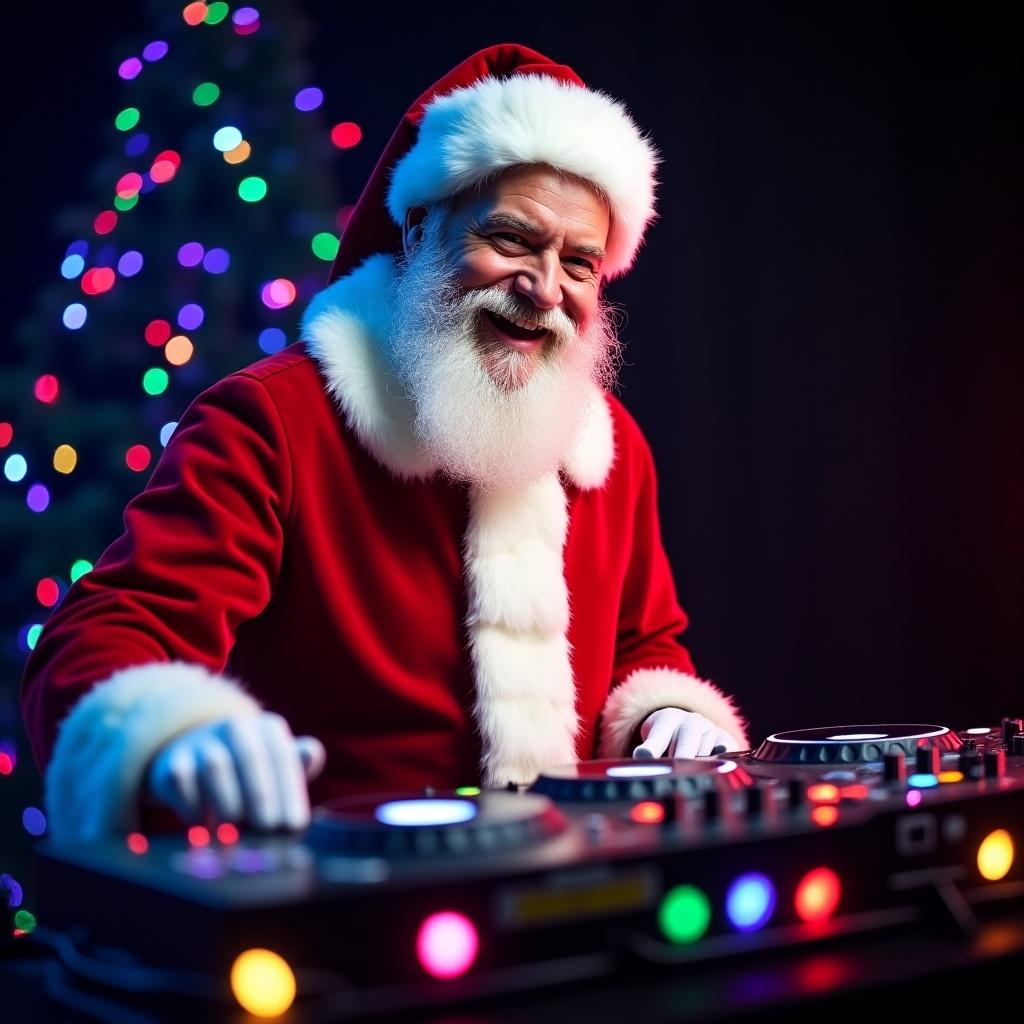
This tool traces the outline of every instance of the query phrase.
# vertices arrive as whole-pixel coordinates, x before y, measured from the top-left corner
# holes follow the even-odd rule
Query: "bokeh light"
[[[62,316],[62,321],[65,327],[71,330],[78,330],[84,325],[87,319],[87,309],[82,303],[70,303],[64,310]]]
[[[6,873],[0,874],[0,895],[3,895],[7,906],[14,908],[20,906],[23,900],[23,890],[21,885],[14,877]],[[0,750],[0,757],[8,756],[6,751]],[[0,774],[9,774],[9,772],[4,772],[0,768]]]
[[[56,605],[60,598],[60,587],[56,580],[51,577],[47,577],[38,581],[36,588],[36,598],[40,605],[47,608],[51,608]]]
[[[116,282],[116,275],[112,267],[94,267],[86,270],[81,279],[81,288],[84,293],[95,296],[111,290]]]
[[[328,232],[320,232],[313,237],[311,244],[312,251],[318,258],[327,262],[332,262],[336,257],[339,247],[339,239],[335,234]]]
[[[92,570],[93,565],[90,561],[83,559],[79,559],[74,562],[71,567],[69,572],[69,576],[72,583],[76,581],[84,575]]]
[[[46,830],[46,819],[44,814],[38,807],[30,806],[25,808],[22,815],[22,822],[25,829],[29,834],[37,837],[43,835]]]
[[[48,404],[55,402],[59,394],[59,383],[56,377],[50,374],[40,375],[35,382],[34,387],[34,395],[37,400],[43,403]]]
[[[324,98],[322,90],[317,87],[312,86],[304,88],[297,93],[294,99],[294,104],[297,109],[304,112],[308,112],[317,109],[322,105]]]
[[[134,128],[138,125],[140,118],[140,111],[134,107],[127,107],[120,111],[115,118],[115,125],[119,131],[128,131]]]
[[[19,482],[24,478],[27,472],[27,462],[21,454],[15,453],[8,456],[4,464],[4,474],[9,481],[14,482]]]
[[[151,459],[151,454],[147,446],[139,444],[130,447],[127,451],[125,457],[125,461],[128,468],[135,472],[142,472],[149,466]]]
[[[143,834],[138,832],[133,832],[128,835],[126,839],[126,843],[130,851],[138,855],[146,853],[149,845],[147,837]]]
[[[180,265],[184,267],[195,267],[203,260],[204,252],[203,246],[198,242],[193,241],[186,243],[179,248],[177,258]]]
[[[426,972],[436,978],[446,980],[461,976],[467,972],[477,957],[479,946],[477,930],[469,918],[459,912],[443,911],[431,915],[424,920],[418,931],[416,939],[416,951],[419,962]]]
[[[244,179],[239,183],[238,190],[238,194],[245,202],[257,202],[263,199],[267,193],[267,183],[263,178],[256,176],[252,176]]]
[[[138,132],[127,139],[125,146],[125,155],[129,157],[137,157],[143,154],[149,146],[150,142],[149,136],[143,132]]]
[[[281,309],[286,307],[294,301],[296,296],[296,287],[289,279],[279,278],[265,284],[261,291],[261,299],[266,306],[271,309]]]
[[[245,162],[251,155],[251,147],[248,141],[244,140],[238,146],[223,154],[224,160],[231,165],[237,165]]]
[[[202,307],[195,303],[187,303],[180,308],[177,315],[177,322],[180,327],[185,330],[194,330],[202,325],[204,318],[204,312]]]
[[[115,187],[115,191],[118,196],[122,198],[130,198],[140,192],[143,184],[142,176],[136,172],[128,172],[119,179]]]
[[[339,123],[333,127],[330,134],[331,141],[338,149],[349,149],[357,145],[362,140],[362,132],[360,126],[354,122],[348,121]]]
[[[143,376],[142,384],[145,392],[152,396],[159,395],[166,391],[169,384],[169,375],[165,369],[158,367],[147,370]]]
[[[268,949],[256,948],[241,953],[233,963],[230,973],[230,984],[232,992],[243,1009],[257,1017],[275,1017],[285,1013],[292,1004],[296,993],[296,983],[294,974],[287,962],[277,954]]]
[[[63,474],[69,474],[74,471],[78,460],[78,456],[74,447],[68,444],[61,444],[55,449],[53,457],[53,466],[56,471]]]
[[[241,131],[236,127],[228,125],[222,127],[216,131],[213,137],[213,144],[216,149],[221,152],[227,152],[235,148],[242,142],[243,138]]]
[[[159,435],[160,445],[165,448],[177,425],[177,421],[171,421],[166,423],[162,426]]]
[[[206,252],[203,258],[203,266],[206,271],[213,274],[221,274],[227,271],[230,265],[230,256],[226,249],[220,248],[212,248]]]
[[[168,321],[161,319],[156,319],[149,322],[144,331],[144,336],[147,343],[152,346],[157,347],[162,347],[169,339],[172,333],[172,328]]]
[[[258,10],[252,7],[243,7],[235,10],[232,15],[232,19],[234,30],[237,35],[244,36],[250,35],[259,29],[260,25]]]
[[[205,2],[195,2],[187,4],[182,13],[183,18],[189,26],[194,27],[202,24],[206,17],[207,11],[207,6]]]
[[[710,904],[705,894],[698,888],[692,885],[678,885],[669,890],[665,895],[658,909],[658,922],[662,932],[669,941],[678,944],[685,944],[693,942],[702,937],[710,924],[711,912]]]
[[[229,12],[229,5],[221,0],[208,4],[205,19],[206,24],[211,25],[219,24],[226,18]]]
[[[275,327],[269,327],[261,331],[258,342],[260,349],[270,355],[277,353],[285,347],[287,339],[283,330]]]
[[[84,268],[85,261],[81,256],[74,254],[65,258],[61,265],[61,273],[64,278],[70,280],[79,276]]]
[[[155,62],[160,60],[169,52],[169,46],[167,42],[163,40],[154,40],[145,46],[142,52],[143,58],[149,62]]]
[[[111,233],[117,225],[118,217],[116,212],[112,210],[106,210],[97,215],[93,223],[94,232],[99,235],[105,235]]]
[[[37,644],[42,631],[42,624],[37,623],[28,627],[26,631],[25,639],[28,650],[34,650]]]
[[[794,905],[798,916],[806,923],[820,923],[832,917],[838,905],[841,894],[841,884],[835,872],[826,867],[819,867],[807,873],[798,884],[794,896]]]
[[[144,261],[141,253],[136,250],[128,250],[118,259],[117,270],[122,276],[129,277],[133,277],[142,269]]]
[[[207,107],[216,102],[220,95],[220,88],[215,83],[209,82],[204,82],[197,86],[193,91],[192,99],[194,104],[201,107]]]
[[[748,873],[737,878],[729,888],[726,898],[726,908],[727,914],[734,927],[742,931],[752,931],[760,928],[771,918],[775,905],[775,888],[767,877],[757,873]]]
[[[172,365],[181,366],[188,362],[193,355],[194,347],[190,339],[184,335],[176,335],[167,342],[164,352],[166,360]]]
[[[118,76],[125,80],[133,80],[141,73],[143,66],[142,61],[137,57],[133,56],[122,61],[118,68]]]
[[[47,509],[50,503],[50,496],[49,491],[46,486],[40,483],[35,483],[29,487],[26,496],[26,504],[30,510],[36,513],[42,513]]]
[[[13,428],[11,424],[7,422],[0,422],[0,449],[8,446],[13,438]]]

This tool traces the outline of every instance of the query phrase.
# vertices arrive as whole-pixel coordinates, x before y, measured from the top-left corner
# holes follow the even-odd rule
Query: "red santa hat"
[[[404,116],[380,158],[345,227],[329,281],[345,276],[372,254],[401,250],[401,230],[407,210],[452,197],[495,173],[520,164],[546,164],[591,182],[609,198],[611,223],[603,274],[607,279],[623,275],[632,264],[654,213],[657,153],[618,100],[586,87],[575,71],[518,44],[501,44],[474,53],[419,97]]]

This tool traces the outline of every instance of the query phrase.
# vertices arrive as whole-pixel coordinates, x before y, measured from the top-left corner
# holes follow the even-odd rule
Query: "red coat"
[[[743,724],[727,696],[695,676],[690,656],[675,638],[686,627],[659,534],[654,467],[650,450],[633,419],[613,396],[596,396],[586,443],[545,486],[555,553],[563,541],[565,610],[544,605],[562,584],[544,577],[543,552],[518,563],[529,608],[523,612],[514,571],[484,593],[489,537],[498,536],[504,565],[535,540],[518,495],[494,514],[469,485],[446,482],[415,461],[359,388],[380,373],[352,323],[373,340],[374,313],[363,300],[381,285],[365,267],[318,296],[306,319],[306,340],[224,379],[196,399],[182,418],[146,488],[125,510],[125,531],[71,590],[45,626],[23,678],[23,710],[37,760],[47,771],[52,828],[81,836],[132,827],[135,794],[147,762],[166,739],[198,722],[255,708],[250,697],[285,716],[295,733],[317,735],[328,749],[327,768],[312,792],[314,800],[357,791],[501,783],[506,775],[533,775],[550,760],[626,754],[627,739],[649,711],[667,704],[691,708],[744,739]],[[567,695],[558,696],[560,664],[565,664]],[[82,818],[83,788],[95,804]],[[52,765],[56,731],[67,715]],[[340,363],[362,352],[356,369]],[[567,518],[557,525],[562,492]]]

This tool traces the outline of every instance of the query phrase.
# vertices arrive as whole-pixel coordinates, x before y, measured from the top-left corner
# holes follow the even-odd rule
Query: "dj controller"
[[[171,1011],[170,1019],[252,1020],[244,1013],[296,1022],[342,1020],[460,1003],[639,971],[697,977],[711,965],[910,927],[949,929],[968,939],[992,907],[1024,906],[1024,870],[1017,852],[1024,839],[1024,733],[1020,719],[1005,719],[999,727],[961,730],[924,724],[862,725],[778,733],[751,750],[692,760],[601,760],[546,771],[528,790],[399,793],[346,798],[316,809],[311,827],[301,836],[240,835],[231,825],[67,850],[43,843],[39,851],[40,937],[53,948],[84,997]]]

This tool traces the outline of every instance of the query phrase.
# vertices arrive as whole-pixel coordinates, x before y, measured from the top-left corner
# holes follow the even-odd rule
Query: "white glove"
[[[310,807],[306,782],[320,774],[327,759],[323,743],[310,736],[294,738],[286,720],[279,714],[264,712],[249,716],[234,716],[197,726],[177,736],[158,751],[146,777],[149,791],[157,800],[172,807],[187,824],[203,824],[209,821],[245,823],[260,829],[302,829],[310,823]]]
[[[665,757],[674,758],[690,758],[722,753],[738,749],[738,740],[700,714],[676,708],[665,708],[653,712],[643,723],[640,730],[643,743],[635,748],[632,757],[638,759]]]

